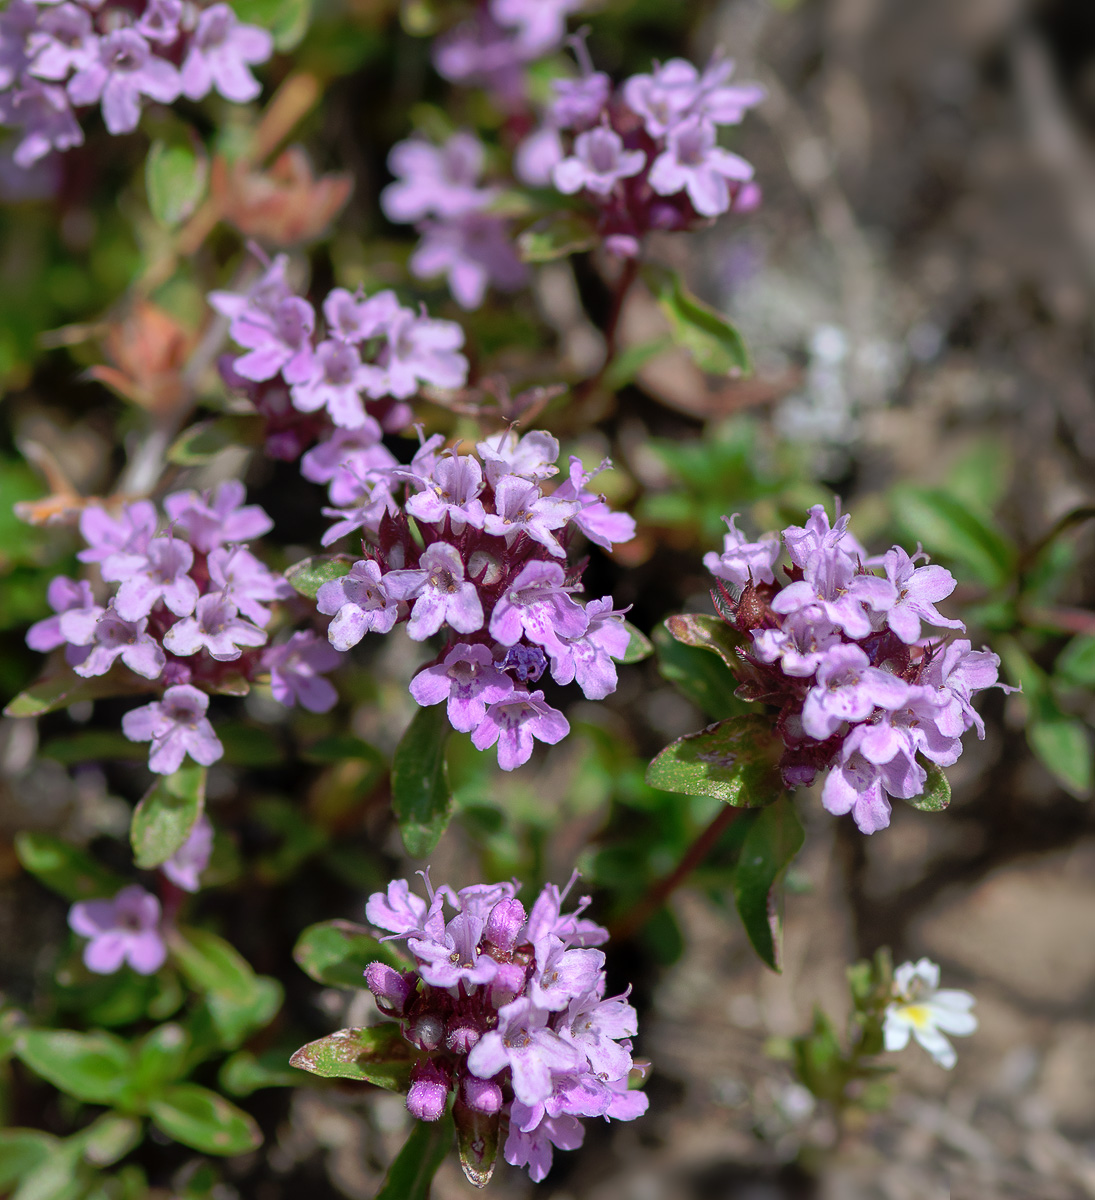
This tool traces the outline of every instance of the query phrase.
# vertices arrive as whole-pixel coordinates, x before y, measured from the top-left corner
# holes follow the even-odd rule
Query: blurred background
[[[670,612],[711,610],[701,555],[720,544],[723,513],[739,511],[755,533],[800,519],[806,505],[841,496],[857,536],[873,549],[919,542],[961,580],[946,609],[999,654],[1022,695],[985,699],[986,740],[968,741],[944,815],[897,809],[891,828],[868,839],[800,793],[807,843],[787,880],[785,967],[779,976],[759,965],[727,899],[719,853],[610,964],[613,984],[635,983],[642,1055],[653,1060],[650,1115],[632,1125],[597,1126],[539,1187],[506,1168],[490,1184],[495,1200],[904,1200],[1095,1197],[1095,824],[1090,807],[1095,686],[1095,522],[1081,516],[1095,498],[1095,7],[1080,0],[689,0],[634,0],[593,10],[590,52],[616,78],[677,53],[702,63],[717,44],[769,92],[734,144],[755,165],[765,196],[759,211],[693,235],[667,235],[651,250],[738,324],[755,360],[751,378],[715,381],[675,352],[646,361],[597,409],[549,408],[545,422],[569,447],[616,461],[601,486],[640,519],[638,541],[591,563],[589,584],[634,607],[628,618],[648,633]],[[76,548],[70,529],[18,523],[10,505],[56,491],[55,467],[83,495],[110,489],[138,418],[87,371],[104,360],[96,327],[154,257],[134,138],[92,140],[52,179],[0,178],[0,372],[6,411],[0,468],[0,691],[14,695],[39,669],[21,637]],[[602,705],[571,705],[575,736],[506,779],[455,737],[451,751],[459,815],[433,859],[435,878],[464,884],[480,873],[564,880],[577,859],[601,920],[633,903],[710,817],[710,807],[646,789],[641,768],[668,740],[737,709],[696,660],[661,642],[657,659],[620,671],[620,691]],[[290,961],[293,939],[309,921],[362,916],[364,894],[408,866],[391,825],[382,770],[307,760],[326,718],[277,715],[252,696],[226,722],[227,761],[210,775],[211,813],[227,831],[219,888],[201,896],[201,914],[287,990],[284,1010],[261,1050],[369,1020],[365,994],[318,989]],[[108,741],[123,708],[104,702],[89,711],[0,724],[0,938],[6,999],[70,1025],[85,1019],[56,964],[69,947],[64,904],[21,871],[10,844],[17,829],[50,830],[124,865],[129,803],[143,788],[142,750]],[[328,242],[308,252],[314,283],[399,280],[410,244],[377,213],[387,148],[443,96],[425,47],[381,0],[320,4],[293,62],[325,81],[324,99],[296,132],[318,170],[351,172],[355,191]],[[808,1028],[815,1003],[837,1016],[847,1007],[844,968],[887,944],[899,961],[927,954],[942,964],[944,984],[974,992],[981,1026],[946,1073],[914,1046],[898,1058],[893,1107],[838,1127],[791,1076],[787,1040]],[[262,1124],[267,1145],[204,1176],[190,1151],[152,1144],[143,1161],[162,1195],[270,1200],[300,1194],[368,1200],[407,1132],[401,1098],[348,1086],[264,1089],[243,1102]],[[530,293],[465,318],[483,363],[523,383],[583,377],[601,352],[591,320],[606,296],[596,265],[585,257],[541,267]],[[395,637],[366,653],[344,681],[340,721],[387,754],[408,720],[415,647]],[[319,494],[288,465],[240,457],[178,475],[184,487],[240,470],[276,521],[286,563],[315,547]],[[240,242],[226,235],[155,289],[154,300],[193,328]],[[40,1080],[10,1069],[2,1093],[10,1123],[61,1130],[70,1116]],[[659,336],[657,306],[638,290],[623,313],[625,347]],[[434,1184],[438,1200],[472,1195],[453,1158]]]

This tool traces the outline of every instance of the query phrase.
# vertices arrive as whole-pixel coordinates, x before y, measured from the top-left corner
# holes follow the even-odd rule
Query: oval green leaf
[[[132,1054],[128,1046],[119,1038],[105,1032],[81,1033],[65,1030],[48,1030],[42,1029],[23,1032],[16,1041],[15,1056],[34,1072],[67,1094],[88,1102],[108,1104],[118,1097],[128,1082],[132,1066]]]
[[[71,901],[86,899],[112,897],[128,882],[103,867],[89,855],[52,835],[40,832],[22,831],[15,836],[15,850],[22,866],[47,886]]]
[[[208,176],[208,161],[195,136],[194,144],[180,143],[170,145],[161,140],[154,142],[148,153],[145,166],[146,186],[150,209],[158,221],[169,227],[177,226],[194,212],[205,192]]]
[[[750,942],[763,961],[774,970],[780,970],[782,931],[782,900],[778,885],[783,873],[803,844],[804,831],[792,801],[786,794],[753,816],[741,847],[733,878],[733,888],[735,903]]]
[[[445,761],[445,747],[450,730],[444,704],[419,708],[394,753],[392,768],[392,806],[407,851],[412,857],[423,858],[432,852],[448,825],[455,807]]]
[[[333,987],[364,987],[364,970],[371,962],[380,961],[396,968],[406,968],[407,963],[390,948],[390,943],[382,943],[366,928],[344,920],[332,920],[313,925],[304,930],[298,939],[293,952],[294,961],[316,982]]]
[[[688,350],[701,370],[716,375],[742,374],[750,369],[748,352],[738,330],[722,315],[689,292],[676,272],[650,263],[644,268],[643,275],[668,321],[672,337],[676,344]]]
[[[670,745],[653,760],[646,773],[646,783],[666,792],[711,796],[737,807],[760,807],[773,803],[783,792],[778,767],[781,745],[775,734],[770,719],[759,715],[748,715],[717,722],[696,733],[686,735]]]
[[[241,1154],[255,1148],[262,1143],[262,1134],[252,1117],[215,1092],[201,1086],[189,1083],[176,1085],[166,1090],[162,1097],[150,1103],[149,1114],[155,1126],[174,1140],[202,1152],[217,1155]]]
[[[307,598],[315,600],[319,589],[326,583],[349,574],[354,560],[346,556],[335,556],[321,555],[307,558],[299,562],[285,572],[285,578],[296,591]]]
[[[188,763],[172,775],[161,777],[138,803],[131,822],[130,837],[137,867],[141,869],[153,869],[166,861],[186,842],[203,811],[207,768],[193,763]]]
[[[372,1027],[343,1029],[299,1048],[290,1058],[290,1065],[324,1078],[341,1078],[368,1082],[387,1090],[407,1091],[415,1050],[402,1036],[399,1025],[393,1022],[387,1022]]]

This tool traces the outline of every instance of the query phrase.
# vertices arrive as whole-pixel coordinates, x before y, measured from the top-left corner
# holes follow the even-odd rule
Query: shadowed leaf
[[[406,968],[408,964],[390,948],[390,943],[382,943],[366,928],[344,920],[332,920],[312,925],[304,930],[298,939],[293,952],[294,961],[316,982],[334,987],[364,987],[364,970],[371,962],[380,961],[396,968]]]
[[[393,1163],[375,1200],[428,1200],[433,1177],[452,1147],[453,1135],[453,1120],[447,1114],[435,1122],[416,1122],[406,1143]]]
[[[392,767],[392,805],[406,849],[414,857],[423,858],[432,852],[448,825],[454,806],[445,760],[445,746],[450,729],[444,705],[434,705],[417,711],[394,753]]]
[[[751,943],[762,960],[774,970],[780,970],[782,926],[781,899],[778,886],[781,875],[804,843],[804,832],[791,799],[783,794],[774,802],[755,815],[745,836],[734,871],[733,884],[735,903]]]

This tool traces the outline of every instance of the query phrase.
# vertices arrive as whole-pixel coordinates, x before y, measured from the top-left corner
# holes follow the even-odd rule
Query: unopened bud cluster
[[[456,1124],[494,1123],[504,1138],[504,1157],[511,1165],[526,1166],[533,1181],[545,1178],[554,1150],[579,1147],[584,1133],[579,1117],[632,1120],[647,1110],[646,1095],[628,1088],[637,1015],[624,996],[605,999],[604,953],[594,948],[608,940],[608,931],[579,915],[590,901],[584,897],[570,914],[561,910],[569,889],[546,886],[527,915],[512,883],[433,889],[425,872],[428,902],[410,891],[406,880],[397,880],[368,900],[367,917],[376,927],[405,940],[414,967],[403,972],[378,962],[369,965],[364,977],[382,1012],[399,1020],[403,1035],[417,1053],[406,1102],[409,1111],[421,1121],[438,1120],[453,1097]],[[456,913],[446,920],[446,905]]]
[[[941,767],[954,764],[962,752],[962,735],[972,727],[984,738],[984,724],[970,703],[974,694],[997,684],[998,655],[973,649],[968,639],[922,635],[922,625],[964,631],[963,622],[945,617],[934,606],[957,586],[950,573],[938,565],[916,566],[917,558],[896,545],[881,557],[871,558],[849,531],[847,514],[832,527],[822,506],[813,507],[807,525],[787,527],[781,537],[791,563],[781,588],[773,571],[782,549],[775,534],[750,543],[729,519],[723,554],[708,553],[704,563],[724,584],[714,595],[721,614],[749,642],[739,650],[739,696],[778,706],[777,727],[785,746],[780,768],[788,787],[811,784],[818,772],[829,770],[823,792],[823,805],[834,814],[852,813],[860,830],[869,834],[890,824],[890,796],[910,800],[922,794],[928,781],[923,760]]]

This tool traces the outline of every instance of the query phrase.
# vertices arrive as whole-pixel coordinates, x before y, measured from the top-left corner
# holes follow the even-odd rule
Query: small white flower
[[[974,1002],[974,996],[962,990],[938,988],[940,973],[938,965],[923,957],[917,963],[907,962],[896,968],[893,985],[893,1000],[885,1009],[883,1030],[886,1051],[902,1050],[907,1044],[911,1034],[943,1068],[952,1069],[956,1060],[955,1051],[944,1035],[967,1036],[976,1030],[978,1022],[970,1010]]]

